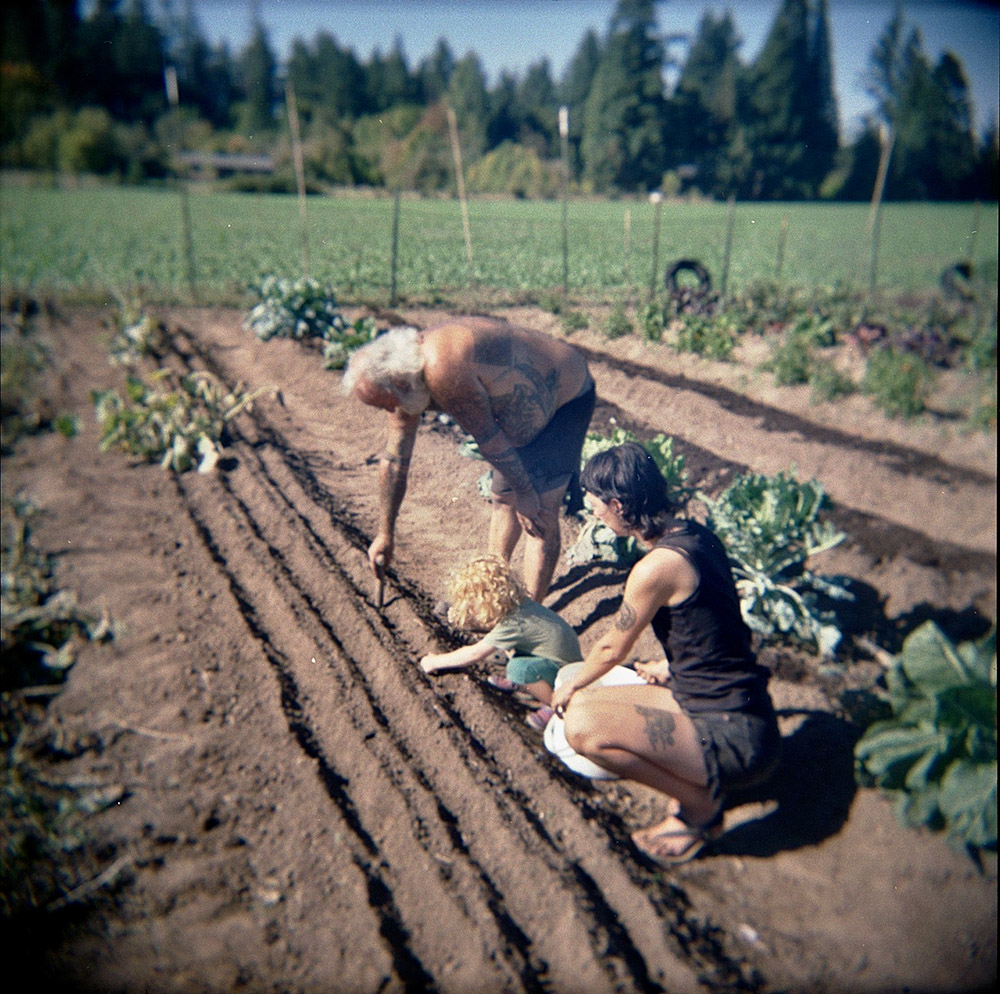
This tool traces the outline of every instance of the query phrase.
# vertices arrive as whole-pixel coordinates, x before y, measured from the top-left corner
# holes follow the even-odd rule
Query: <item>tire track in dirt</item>
[[[288,447],[261,414],[254,414],[253,429],[233,439],[238,464],[215,480],[182,482],[184,497],[207,545],[277,673],[290,729],[314,762],[345,828],[400,981],[417,989],[617,989],[647,991],[693,987],[692,963],[707,985],[746,990],[751,985],[708,928],[686,915],[682,893],[664,889],[631,861],[606,857],[622,840],[608,837],[607,823],[579,818],[587,792],[551,775],[505,713],[470,681],[451,696],[437,693],[412,663],[426,630],[420,604],[401,588],[380,617],[366,592],[371,583],[358,535],[313,499],[317,483],[292,469]],[[224,371],[191,339],[191,353],[224,379]]]

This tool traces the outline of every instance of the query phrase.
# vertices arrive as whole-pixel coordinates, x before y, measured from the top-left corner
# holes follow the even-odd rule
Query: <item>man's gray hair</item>
[[[410,413],[420,413],[429,405],[430,397],[423,379],[424,359],[420,349],[418,329],[408,326],[400,326],[389,330],[355,351],[349,359],[342,382],[344,392],[350,394],[361,377],[371,383],[396,395],[402,407]],[[400,381],[408,386],[400,390]]]

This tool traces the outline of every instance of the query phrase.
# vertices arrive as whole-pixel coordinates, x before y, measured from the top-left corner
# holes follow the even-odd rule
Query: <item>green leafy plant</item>
[[[604,333],[607,338],[612,340],[629,335],[633,332],[633,326],[624,309],[621,305],[616,305],[607,317],[604,328]]]
[[[667,317],[663,307],[654,301],[648,303],[641,308],[638,317],[640,332],[643,339],[652,342],[658,342],[662,341],[667,321]]]
[[[256,288],[261,300],[252,309],[244,321],[245,326],[263,340],[278,337],[297,339],[318,339],[337,340],[344,329],[345,322],[339,308],[334,291],[313,278],[307,277],[294,280],[267,275]]]
[[[203,474],[215,469],[220,453],[220,443],[226,423],[248,407],[266,388],[248,394],[239,388],[229,391],[217,378],[206,372],[197,372],[182,376],[163,369],[147,376],[128,375],[124,396],[113,390],[93,392],[92,396],[101,433],[100,446],[101,452],[116,448],[180,473],[195,467]]]
[[[0,346],[0,410],[2,417],[0,424],[0,444],[5,452],[23,435],[40,428],[45,419],[37,397],[38,380],[49,361],[49,354],[45,347],[31,338],[25,337],[19,340],[5,341]]]
[[[377,327],[374,319],[368,316],[358,317],[352,324],[345,324],[336,338],[328,338],[323,348],[324,365],[325,369],[340,369],[345,366],[351,353],[356,349],[373,340],[377,334]]]
[[[902,824],[946,832],[950,844],[971,850],[997,847],[997,785],[996,628],[984,639],[955,646],[933,622],[926,622],[905,640],[903,648],[886,673],[887,696],[893,716],[872,724],[855,746],[856,775],[861,784],[877,786],[896,796],[896,814]]]
[[[263,340],[279,337],[301,340],[317,340],[323,342],[324,369],[340,369],[345,366],[351,353],[376,337],[377,327],[373,318],[363,315],[350,324],[341,314],[334,291],[312,278],[289,280],[270,275],[264,278],[258,289],[261,300],[250,312],[243,324]]]
[[[933,372],[926,362],[915,354],[901,353],[889,348],[879,348],[869,356],[861,387],[889,417],[912,417],[924,411],[933,379]]]
[[[793,335],[784,335],[781,340],[772,345],[770,357],[760,365],[761,370],[773,373],[777,384],[785,386],[808,383],[814,363],[812,345],[805,337]]]
[[[827,401],[854,393],[857,388],[852,378],[839,370],[831,363],[819,363],[814,365],[810,373],[809,382],[811,389],[810,399],[812,403]]]
[[[741,474],[715,499],[699,493],[708,510],[708,523],[724,543],[730,559],[744,618],[751,629],[767,639],[790,638],[829,656],[834,653],[843,636],[832,612],[820,609],[819,596],[843,600],[853,597],[842,578],[818,576],[806,568],[806,560],[839,544],[847,536],[818,517],[826,502],[825,491],[817,481],[802,483],[781,472],[772,478],[761,474]]]
[[[674,348],[679,351],[692,352],[712,359],[725,360],[732,354],[739,337],[737,327],[732,318],[724,314],[712,315],[691,312],[681,314],[676,323]]]
[[[562,317],[562,326],[565,333],[570,334],[575,331],[585,329],[589,327],[589,322],[585,314],[577,310],[569,310],[564,313]]]

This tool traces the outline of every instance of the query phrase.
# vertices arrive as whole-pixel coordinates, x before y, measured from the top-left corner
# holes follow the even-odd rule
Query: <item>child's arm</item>
[[[433,653],[423,656],[420,661],[420,665],[425,673],[431,674],[441,671],[460,669],[468,667],[492,657],[497,651],[496,647],[483,640],[474,644],[465,646],[446,653]]]

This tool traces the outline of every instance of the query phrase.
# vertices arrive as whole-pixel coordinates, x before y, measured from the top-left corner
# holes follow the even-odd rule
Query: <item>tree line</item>
[[[548,198],[566,187],[583,194],[688,194],[745,200],[869,199],[884,151],[889,153],[883,195],[896,200],[997,200],[997,123],[977,135],[967,80],[960,59],[947,52],[934,63],[925,53],[919,29],[908,24],[901,3],[869,55],[866,86],[876,105],[855,138],[842,140],[834,85],[827,0],[783,0],[758,55],[749,63],[740,57],[741,40],[733,14],[706,12],[692,37],[660,33],[656,0],[618,0],[604,34],[588,30],[559,79],[544,58],[519,75],[505,70],[491,86],[475,52],[457,58],[443,38],[430,55],[411,66],[401,40],[363,60],[326,30],[309,40],[296,39],[285,62],[280,62],[259,19],[243,51],[208,45],[189,0],[98,0],[83,14],[79,0],[25,0],[4,7],[0,88],[0,165],[7,169],[106,175],[131,183],[169,178],[181,151],[265,154],[275,167],[265,175],[238,181],[259,188],[295,190],[290,108],[301,136],[303,171],[310,189],[363,186],[433,193],[455,189],[455,165],[448,115],[453,115],[468,190]]]

